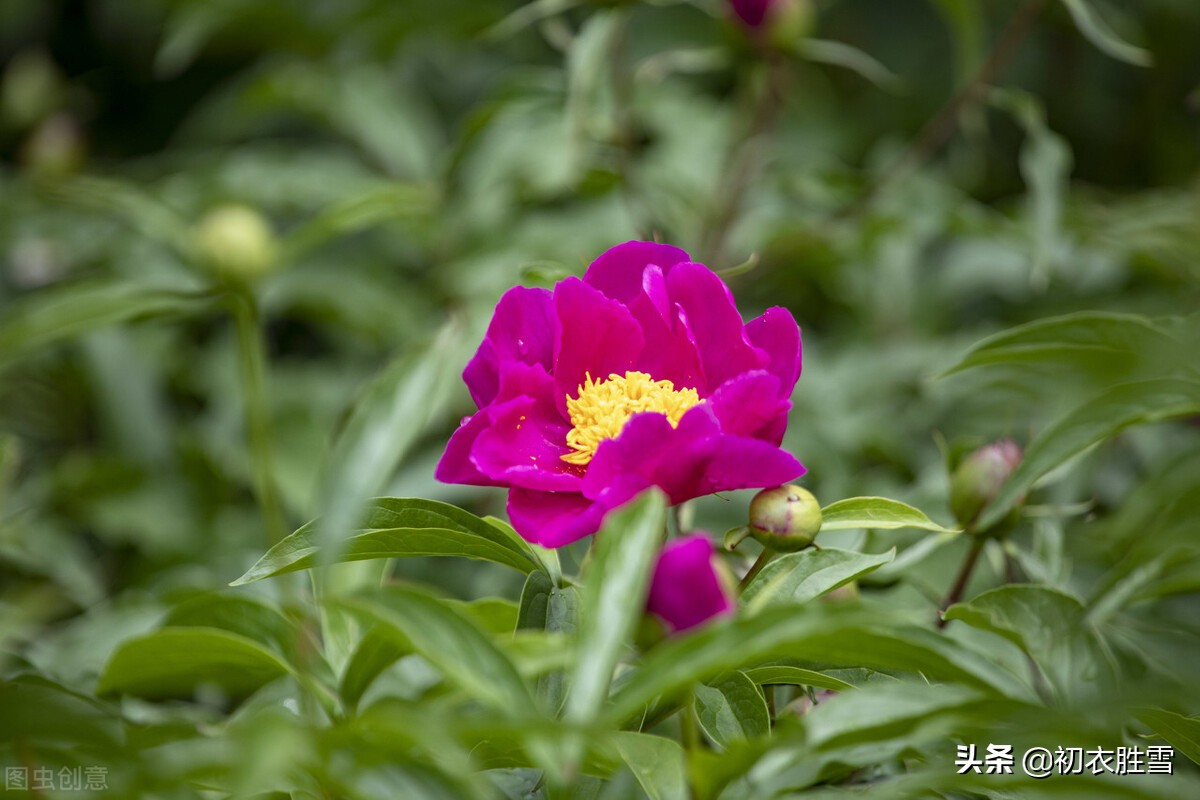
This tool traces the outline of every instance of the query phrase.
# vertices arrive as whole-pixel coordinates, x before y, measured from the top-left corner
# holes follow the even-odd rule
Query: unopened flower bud
[[[808,36],[812,29],[815,15],[811,0],[729,0],[730,9],[740,22],[757,38],[764,38],[774,45],[786,49],[798,40]]]
[[[222,277],[250,283],[270,271],[275,266],[277,255],[277,243],[269,224],[257,210],[243,205],[225,205],[210,211],[199,223],[196,230],[196,239],[200,255],[206,266]]]
[[[749,510],[749,524],[751,535],[765,547],[784,552],[801,550],[809,546],[821,528],[822,516],[820,505],[812,493],[801,487],[790,484],[760,491],[751,502]]]
[[[694,628],[713,619],[733,613],[735,608],[735,582],[724,564],[718,557],[709,538],[702,532],[669,541],[660,553],[651,579],[646,607],[649,612],[660,619],[669,631],[676,633]]]
[[[37,125],[23,144],[21,152],[22,163],[35,175],[48,178],[58,178],[77,172],[85,161],[85,143],[80,127],[73,117],[65,113],[50,115]]]
[[[1005,439],[985,446],[970,454],[955,470],[951,478],[950,497],[951,510],[959,524],[970,530],[983,511],[994,499],[1009,476],[1021,461],[1023,451],[1014,441]]]

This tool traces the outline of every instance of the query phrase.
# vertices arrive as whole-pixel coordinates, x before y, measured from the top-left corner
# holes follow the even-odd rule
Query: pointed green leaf
[[[1170,327],[1163,322],[1139,315],[1091,311],[1086,311],[1035,321],[1006,330],[986,338],[974,345],[959,363],[942,373],[943,377],[976,367],[1000,364],[1018,364],[1044,362],[1060,365],[1067,362],[1084,366],[1098,362],[1118,368],[1140,358],[1152,358],[1157,354],[1175,347]]]
[[[371,503],[363,529],[348,538],[339,556],[339,561],[426,556],[455,556],[491,561],[528,573],[539,567],[539,561],[528,545],[516,534],[448,504],[430,500],[407,498],[380,498]],[[232,585],[236,586],[281,574],[311,568],[317,565],[319,548],[316,540],[317,520],[307,524],[275,546]]]
[[[635,629],[637,621],[643,614],[650,572],[665,532],[666,518],[666,499],[660,491],[650,490],[609,516],[596,538],[594,555],[585,576],[580,605],[580,621],[577,664],[571,678],[565,714],[568,719],[589,722],[604,704],[615,668]]]
[[[1141,708],[1134,711],[1137,718],[1165,740],[1173,747],[1195,763],[1200,764],[1200,719],[1185,716],[1158,708]]]
[[[450,680],[470,695],[495,709],[515,713],[527,713],[534,703],[529,689],[510,660],[469,617],[450,603],[419,590],[405,586],[391,586],[368,595],[359,595],[336,599],[336,604],[373,621],[385,632],[390,633],[401,647],[407,645],[439,669]]]
[[[801,652],[818,654],[822,661],[843,666],[918,672],[933,680],[954,681],[1012,697],[1026,698],[1030,691],[1013,676],[967,645],[899,620],[883,620],[879,612],[850,608],[832,608],[822,604],[809,604],[803,607],[789,606],[764,609],[761,613],[716,623],[694,633],[665,642],[651,651],[613,696],[609,719],[624,721],[637,714],[656,697],[676,693],[691,684],[702,681],[727,670],[753,667]]]
[[[236,699],[246,697],[267,683],[289,672],[289,668],[278,656],[262,645],[243,636],[219,629],[198,627],[167,627],[122,643],[109,660],[99,680],[97,694],[123,693],[150,699],[190,697],[200,686],[212,685]]]
[[[1119,385],[1076,408],[1051,425],[1029,445],[1020,464],[1010,475],[993,500],[984,510],[977,523],[978,529],[986,529],[1004,517],[1016,502],[1030,490],[1038,479],[1085,449],[1131,426],[1200,414],[1200,381],[1162,379]]]
[[[339,687],[339,694],[348,707],[354,708],[371,685],[381,673],[404,656],[412,652],[411,644],[404,640],[394,631],[385,631],[377,626],[369,629],[361,638],[346,664]]]
[[[321,550],[316,554],[323,563],[335,563],[338,547],[360,519],[371,497],[383,491],[392,474],[425,429],[445,405],[456,376],[451,364],[458,363],[454,350],[459,338],[457,325],[450,323],[443,328],[434,341],[397,359],[372,380],[356,401],[323,466],[318,485],[319,518],[314,521],[310,536]]]
[[[1153,58],[1150,52],[1143,48],[1132,45],[1122,39],[1107,25],[1086,0],[1061,0],[1068,10],[1081,34],[1103,52],[1116,59],[1138,66],[1148,67],[1153,64]]]
[[[745,674],[757,685],[800,685],[836,691],[847,691],[855,688],[852,684],[813,670],[784,665],[769,665],[745,670]]]
[[[898,91],[903,83],[899,76],[867,52],[842,42],[805,37],[795,40],[794,49],[797,56],[809,61],[848,69],[882,89],[894,92]]]
[[[681,746],[673,740],[642,733],[622,731],[615,734],[615,746],[621,758],[630,769],[650,800],[686,800],[689,796],[686,779],[686,765],[685,754]]]
[[[26,296],[11,304],[0,317],[0,367],[37,349],[103,327],[150,317],[178,315],[195,312],[212,304],[212,296],[128,283],[94,281],[53,287]]]
[[[536,571],[530,574],[523,589],[517,623],[518,628],[561,634],[574,634],[578,624],[578,591],[573,587],[556,587],[546,572]],[[566,695],[566,675],[560,671],[555,671],[539,677],[537,695],[544,708],[555,714],[560,709]]]
[[[740,600],[747,612],[754,613],[770,605],[803,603],[816,598],[892,561],[896,555],[894,548],[882,554],[867,554],[831,548],[805,550],[784,555],[767,564],[743,591]]]
[[[1087,684],[1094,685],[1108,676],[1104,671],[1106,662],[1095,632],[1086,620],[1086,610],[1079,600],[1059,590],[1045,586],[1017,584],[1001,587],[984,593],[967,602],[951,606],[945,613],[946,620],[960,620],[972,626],[1004,637],[1025,651],[1042,669],[1059,695],[1069,697]]]
[[[854,529],[890,529],[913,528],[942,533],[953,533],[958,531],[937,525],[922,512],[914,507],[899,501],[881,497],[854,497],[835,502],[822,509],[822,531]]]
[[[217,628],[241,635],[256,642],[272,645],[291,664],[297,663],[297,649],[301,634],[298,626],[277,609],[258,599],[230,594],[205,593],[186,600],[172,609],[163,622],[163,627],[190,627]]]
[[[742,672],[734,670],[721,675],[706,684],[697,685],[694,690],[697,718],[701,727],[712,741],[724,749],[729,747],[733,741],[767,735],[770,730],[770,717],[764,696],[754,681]]]

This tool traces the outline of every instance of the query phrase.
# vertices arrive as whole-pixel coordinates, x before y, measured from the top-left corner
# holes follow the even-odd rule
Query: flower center
[[[611,374],[606,380],[594,381],[588,373],[585,383],[579,386],[577,398],[567,397],[567,407],[573,427],[566,435],[567,444],[575,451],[562,455],[562,460],[572,464],[585,465],[591,461],[600,443],[618,435],[633,414],[644,412],[657,412],[665,415],[673,427],[677,425],[685,412],[700,402],[697,391],[691,388],[675,389],[673,382],[666,380],[655,381],[646,373],[630,371],[623,375]]]

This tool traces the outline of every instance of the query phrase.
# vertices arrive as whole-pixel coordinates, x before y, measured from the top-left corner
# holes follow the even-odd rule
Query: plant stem
[[[616,153],[616,166],[624,202],[639,238],[650,238],[655,228],[653,216],[648,206],[639,194],[634,177],[634,150],[637,144],[638,128],[634,111],[635,87],[628,61],[628,40],[631,12],[628,8],[613,12],[615,17],[608,45],[609,78],[613,97],[613,143]]]
[[[764,74],[761,88],[754,100],[749,122],[744,135],[734,144],[727,159],[726,168],[716,194],[718,203],[706,225],[701,251],[704,262],[716,269],[722,265],[728,238],[741,206],[743,196],[757,170],[757,155],[756,146],[761,138],[772,130],[783,106],[786,93],[787,64],[778,53],[765,53],[763,57]]]
[[[985,538],[975,535],[954,583],[939,607],[939,618],[937,624],[938,629],[944,628],[947,622],[944,616],[945,610],[960,600],[986,542]]]
[[[700,748],[701,741],[700,733],[695,714],[695,702],[694,695],[689,691],[687,698],[680,711],[681,736],[685,750],[690,753]]]
[[[905,151],[867,192],[835,216],[842,218],[852,216],[866,210],[884,191],[934,155],[945,145],[957,128],[960,117],[984,99],[993,82],[1008,64],[1046,4],[1047,0],[1028,0],[1018,10],[1000,34],[984,62],[974,76],[928,121]]]
[[[236,325],[238,350],[245,407],[245,418],[257,499],[264,521],[267,544],[269,548],[282,540],[287,534],[282,508],[274,480],[269,408],[267,400],[265,344],[258,311],[253,295],[248,289],[239,289],[233,294],[231,306]]]
[[[764,547],[757,559],[739,583],[738,588],[738,593],[741,593],[776,554],[776,551],[769,547]]]

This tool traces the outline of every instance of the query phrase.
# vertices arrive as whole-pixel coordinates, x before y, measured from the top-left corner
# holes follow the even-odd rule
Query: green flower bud
[[[749,510],[749,526],[753,537],[765,547],[784,552],[801,550],[809,546],[820,529],[822,522],[821,508],[815,496],[805,489],[795,485],[785,485],[760,491],[751,502]]]
[[[778,0],[772,6],[767,26],[767,36],[770,43],[776,47],[785,50],[794,49],[799,40],[807,38],[813,31],[816,15],[811,0]]]
[[[68,114],[60,113],[49,116],[36,126],[22,146],[21,161],[33,175],[48,178],[63,177],[77,172],[85,161],[85,147],[84,138],[78,123]]]
[[[225,205],[210,211],[197,225],[196,238],[199,254],[206,266],[219,276],[241,282],[252,282],[269,272],[277,262],[277,242],[269,224],[257,210],[243,205]]]
[[[951,478],[950,497],[951,510],[959,524],[969,531],[978,533],[983,531],[972,530],[974,523],[996,496],[1006,480],[1022,459],[1022,450],[1014,441],[1005,439],[985,446],[970,454],[955,470]]]

